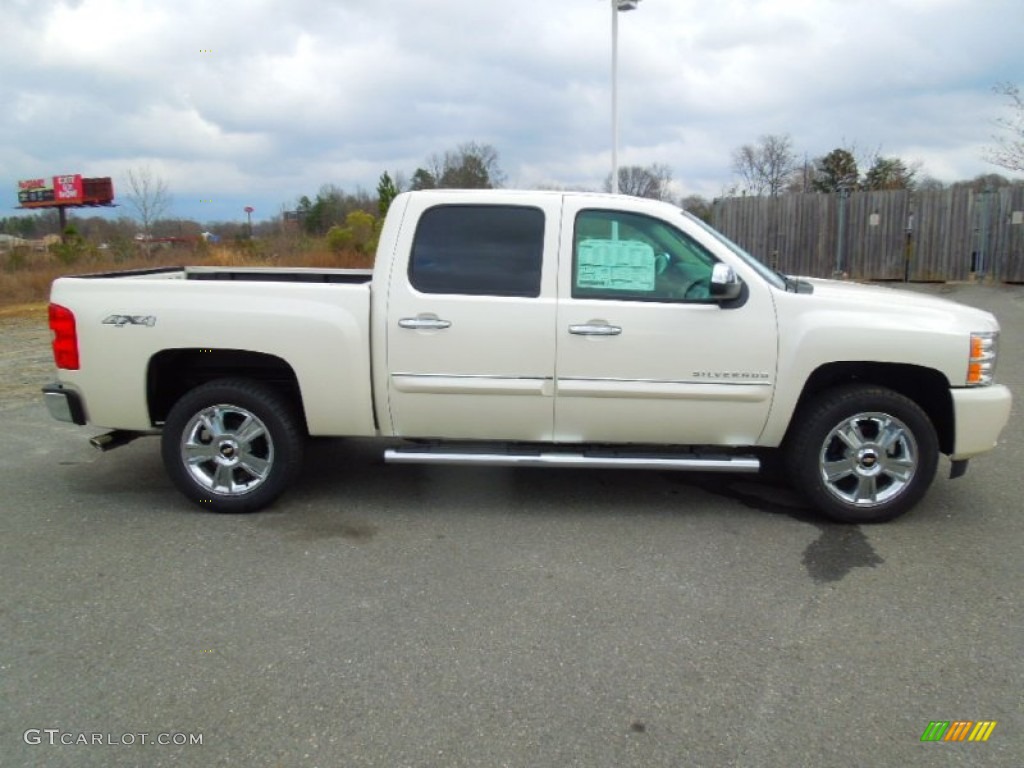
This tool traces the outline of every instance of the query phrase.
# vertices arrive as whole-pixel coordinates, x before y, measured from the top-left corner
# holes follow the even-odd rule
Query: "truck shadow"
[[[295,512],[295,504],[320,506],[324,500],[343,499],[338,506],[345,510],[368,508],[384,512],[441,509],[447,514],[575,515],[598,516],[663,515],[722,516],[755,512],[783,516],[801,524],[814,525],[820,535],[803,550],[802,563],[808,575],[819,584],[838,582],[856,568],[873,568],[884,563],[859,526],[834,523],[815,513],[796,492],[776,480],[759,476],[704,473],[613,470],[480,467],[395,466],[384,464],[379,441],[318,439],[310,442],[302,477],[285,501]],[[374,525],[356,520],[316,516],[306,521],[310,538],[332,535],[356,541],[370,541],[378,531]]]
[[[614,470],[477,467],[395,466],[384,464],[380,442],[354,439],[314,439],[309,442],[302,472],[297,482],[272,508],[249,517],[261,527],[280,530],[296,541],[311,542],[337,538],[358,544],[370,544],[378,534],[381,520],[414,512],[442,511],[446,515],[584,516],[591,519],[598,517],[665,516],[732,519],[753,512],[782,516],[818,529],[820,535],[804,550],[801,561],[808,575],[817,583],[839,582],[855,568],[873,568],[884,563],[859,526],[836,524],[816,515],[795,492],[782,484],[760,476],[707,473]],[[142,440],[106,456],[91,453],[83,462],[65,462],[63,481],[79,500],[102,507],[113,497],[124,514],[146,508],[161,513],[206,514],[180,497],[162,470],[156,440]]]

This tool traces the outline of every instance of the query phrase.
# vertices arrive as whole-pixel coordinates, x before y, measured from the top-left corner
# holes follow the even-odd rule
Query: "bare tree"
[[[996,125],[1002,129],[1003,133],[993,137],[997,144],[986,152],[986,159],[990,162],[1012,171],[1024,171],[1024,97],[1017,85],[1007,82],[997,85],[993,89],[996,93],[1007,97],[1010,103],[1011,113],[1009,117],[1001,117],[996,120]]]
[[[733,170],[743,181],[747,192],[754,195],[767,194],[775,197],[784,189],[798,167],[798,160],[792,149],[792,143],[789,135],[762,135],[756,144],[749,144],[741,146],[733,152]]]
[[[498,151],[491,145],[471,141],[458,145],[455,149],[446,151],[443,156],[434,153],[426,160],[426,167],[417,168],[412,177],[411,185],[413,189],[448,188],[480,189],[501,187],[506,177],[499,164]]]
[[[764,190],[764,184],[759,172],[756,148],[752,145],[744,145],[733,151],[732,160],[734,173],[741,178],[744,188],[744,192],[749,192],[754,195],[761,195]]]
[[[1002,188],[1011,186],[1015,183],[1007,178],[999,174],[993,173],[981,174],[970,180],[955,183],[955,186],[967,187],[978,193]]]
[[[784,191],[790,194],[803,194],[811,191],[816,172],[815,163],[805,154],[803,160],[797,163],[785,186]]]
[[[412,174],[410,184],[410,189],[415,190],[434,189],[437,185],[437,178],[432,172],[425,168],[420,167]]]
[[[136,169],[129,169],[127,174],[129,190],[125,196],[142,227],[146,243],[152,238],[152,228],[154,223],[165,214],[170,205],[171,199],[165,179],[154,175],[150,167],[144,166]]]
[[[940,192],[946,189],[948,187],[944,182],[929,175],[924,175],[917,181],[916,190],[922,192]]]
[[[480,144],[476,142],[468,142],[458,146],[455,151],[446,153],[445,158],[445,172],[442,176],[440,186],[445,187],[494,188],[501,187],[507,178],[500,166],[498,150],[490,144]]]
[[[671,170],[667,166],[655,163],[649,166],[625,166],[618,169],[619,192],[626,195],[666,201],[671,200],[671,192],[669,188],[672,178]],[[611,191],[611,174],[606,177],[604,188],[606,192]]]
[[[697,194],[692,194],[683,198],[680,202],[682,208],[696,216],[707,223],[711,223],[713,203],[702,196]]]

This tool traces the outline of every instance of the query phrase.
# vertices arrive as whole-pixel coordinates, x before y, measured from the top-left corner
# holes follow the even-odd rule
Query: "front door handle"
[[[569,325],[569,332],[576,335],[605,336],[614,336],[622,334],[622,327],[612,325],[587,323],[588,324]]]
[[[428,330],[448,329],[452,322],[434,317],[413,317],[411,318],[402,318],[398,320],[399,327],[407,329]]]

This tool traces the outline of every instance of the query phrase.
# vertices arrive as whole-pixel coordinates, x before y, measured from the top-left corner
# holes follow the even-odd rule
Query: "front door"
[[[774,303],[766,286],[749,282],[743,298],[722,306],[710,296],[710,275],[717,258],[709,235],[685,231],[690,225],[680,213],[678,222],[642,213],[596,208],[593,199],[567,197],[563,217],[562,253],[564,265],[559,283],[557,338],[555,438],[560,441],[754,445],[767,419],[775,380],[777,354]]]

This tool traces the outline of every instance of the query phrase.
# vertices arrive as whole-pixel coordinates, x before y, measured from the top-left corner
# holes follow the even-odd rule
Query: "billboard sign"
[[[58,203],[77,204],[82,203],[83,197],[83,186],[82,177],[79,173],[74,175],[66,175],[54,177],[54,182],[55,198]]]
[[[20,205],[42,205],[53,204],[55,200],[53,187],[51,181],[43,178],[37,179],[25,180],[18,181],[18,200]]]
[[[61,205],[77,205],[83,203],[84,197],[84,188],[82,176],[78,174],[72,175],[61,175],[50,178],[41,178],[18,181],[18,203],[24,207],[39,207]]]

